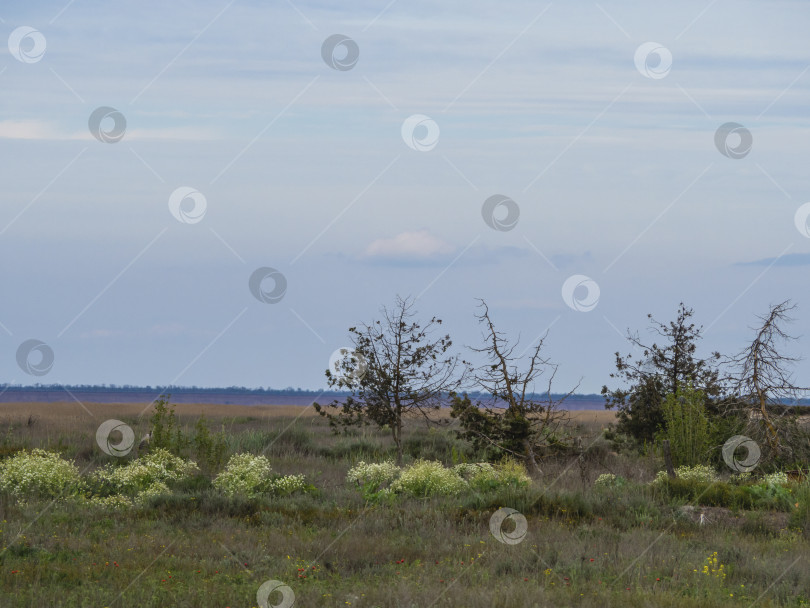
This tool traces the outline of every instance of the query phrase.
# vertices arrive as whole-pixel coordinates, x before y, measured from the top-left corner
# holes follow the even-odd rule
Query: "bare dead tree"
[[[565,399],[576,391],[578,384],[560,399],[553,399],[551,389],[559,366],[541,354],[546,335],[542,336],[526,357],[527,348],[521,354],[515,354],[519,341],[511,343],[507,337],[496,329],[485,300],[480,300],[481,313],[475,316],[483,326],[484,347],[470,349],[485,356],[487,361],[473,371],[476,387],[492,397],[494,403],[483,406],[480,402],[473,404],[467,396],[454,398],[453,416],[459,419],[464,431],[461,435],[478,447],[493,446],[523,459],[529,471],[535,474],[542,474],[537,461],[537,450],[555,441],[560,427],[567,419],[567,413],[560,408]],[[535,392],[536,385],[545,374],[547,381],[545,396],[538,399]]]
[[[787,355],[783,350],[784,346],[797,338],[789,334],[783,329],[784,325],[793,321],[789,315],[796,307],[789,299],[781,303],[770,307],[768,314],[758,317],[763,323],[754,329],[756,335],[750,345],[729,360],[736,370],[735,379],[735,393],[743,408],[747,409],[749,414],[755,412],[761,420],[766,440],[771,449],[778,452],[781,448],[780,435],[776,422],[771,416],[768,406],[783,406],[785,400],[798,398],[803,392],[809,389],[796,386],[791,368],[802,358]],[[748,415],[750,425],[753,417]]]
[[[392,309],[382,307],[382,319],[348,329],[354,347],[338,364],[337,368],[325,371],[330,387],[352,391],[343,401],[336,400],[329,404],[337,413],[325,409],[319,404],[314,404],[315,409],[328,419],[333,430],[345,429],[351,426],[372,424],[389,429],[396,447],[398,464],[402,464],[403,452],[403,426],[406,419],[411,417],[420,418],[431,425],[441,423],[435,414],[447,396],[461,385],[466,375],[466,365],[458,356],[448,353],[452,343],[449,335],[434,337],[433,333],[443,322],[434,316],[425,324],[412,320],[416,316],[413,299],[398,297]]]

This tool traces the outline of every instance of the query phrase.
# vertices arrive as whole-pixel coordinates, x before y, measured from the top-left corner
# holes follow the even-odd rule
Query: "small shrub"
[[[680,466],[675,469],[676,476],[680,479],[689,482],[711,483],[718,480],[716,472],[711,467],[704,465],[696,465],[694,466]],[[666,471],[659,471],[654,479],[653,484],[660,484],[669,477]]]
[[[623,487],[626,483],[626,478],[609,473],[605,473],[600,475],[594,482],[594,487],[601,489],[614,489]]]
[[[779,486],[785,486],[789,484],[789,479],[786,473],[782,472],[776,472],[765,475],[761,484],[772,487]]]
[[[246,496],[258,496],[270,491],[273,474],[269,461],[264,455],[256,456],[249,453],[232,455],[223,471],[215,478],[212,485],[220,490],[225,494],[231,496],[238,494]]]
[[[262,455],[257,456],[249,453],[241,453],[231,457],[224,470],[214,480],[212,485],[228,496],[234,496],[239,495],[252,498],[268,494],[287,494],[312,488],[306,483],[304,475],[280,476],[274,475],[268,459]]]
[[[152,431],[151,432],[150,449],[164,449],[178,456],[189,442],[183,434],[174,409],[174,405],[169,403],[168,398],[160,398],[155,403],[154,413],[150,419]]]
[[[455,495],[470,490],[489,493],[509,489],[520,489],[529,487],[531,480],[522,464],[510,459],[506,459],[495,465],[486,462],[476,463],[462,463],[448,469],[439,461],[419,460],[405,469],[398,467],[391,461],[370,464],[362,461],[350,469],[347,475],[347,482],[355,484],[360,487],[366,500],[374,501],[389,500],[396,494],[406,494],[419,497],[446,495]]]
[[[221,467],[224,461],[228,448],[223,425],[220,432],[216,434],[212,434],[203,415],[198,420],[195,426],[195,434],[192,441],[195,448],[197,461],[205,465],[208,470],[212,471]]]
[[[439,495],[452,495],[460,493],[469,486],[454,470],[445,468],[442,463],[435,461],[418,460],[417,462],[403,470],[398,479],[393,482],[391,488],[395,492],[408,494],[417,497],[425,497]]]
[[[72,462],[63,459],[60,454],[40,449],[34,449],[30,451],[24,450],[0,462],[0,492],[7,493],[19,499],[30,497],[52,498],[72,495],[78,492],[82,485],[78,469]]]
[[[285,476],[277,476],[272,479],[270,485],[270,492],[277,495],[288,495],[296,492],[309,490],[313,487],[307,483],[304,475],[289,475]]]
[[[388,485],[398,478],[402,471],[400,467],[396,466],[393,461],[387,461],[380,463],[368,463],[361,461],[349,470],[347,477],[347,481],[364,487],[371,491],[377,491],[382,487]]]
[[[496,490],[506,487],[525,487],[529,485],[531,480],[522,464],[512,459],[504,459],[500,463],[492,465],[488,463],[465,463],[452,468],[456,473],[467,482],[470,488],[479,491],[489,491]]]
[[[93,475],[93,479],[111,493],[136,494],[149,490],[157,483],[165,484],[179,482],[188,478],[199,470],[195,462],[185,460],[172,454],[168,450],[160,448],[155,450],[147,455],[129,462],[122,466],[109,465],[99,470]]]
[[[705,462],[710,448],[712,436],[712,423],[706,411],[706,397],[703,392],[688,385],[672,393],[668,394],[661,405],[661,411],[665,420],[664,431],[660,434],[662,438],[670,441],[673,459],[677,465],[698,465],[698,463]]]
[[[790,488],[787,487],[787,478],[785,474],[775,473],[768,476],[759,483],[749,486],[744,487],[752,497],[757,506],[763,508],[790,511],[793,507],[795,500]]]

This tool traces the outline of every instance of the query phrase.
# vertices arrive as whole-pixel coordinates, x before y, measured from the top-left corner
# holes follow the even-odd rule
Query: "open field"
[[[392,456],[390,438],[372,427],[336,437],[322,418],[301,408],[177,405],[176,412],[188,432],[203,412],[214,432],[224,427],[228,453],[265,454],[278,474],[303,474],[316,491],[254,498],[224,496],[211,485],[212,470],[203,472],[129,510],[106,509],[69,500],[29,500],[26,504],[0,493],[0,605],[4,607],[44,606],[257,607],[257,591],[266,580],[282,581],[295,593],[295,606],[413,607],[630,606],[810,606],[810,489],[794,483],[787,489],[794,504],[769,502],[754,508],[729,503],[719,492],[705,491],[694,501],[672,489],[648,484],[664,466],[657,456],[618,455],[600,435],[613,413],[601,411],[575,411],[569,430],[589,447],[584,454],[544,459],[543,474],[526,487],[422,499],[400,496],[393,500],[369,501],[345,480],[347,471],[359,461],[377,462]],[[51,404],[5,404],[0,411],[0,457],[7,458],[25,448],[46,447],[72,459],[85,474],[111,461],[125,461],[104,455],[95,443],[99,423],[114,417],[132,426],[137,439],[149,429],[149,413],[138,419],[145,405],[87,405],[92,417],[77,403]],[[449,464],[477,457],[446,428],[432,431],[414,422],[406,434],[406,460],[437,459]],[[490,529],[492,515],[501,507],[511,507],[526,517],[527,535],[514,545],[498,541]],[[593,482],[605,472],[627,480],[622,487],[596,488]],[[280,592],[269,599],[279,605]]]
[[[45,422],[61,425],[67,420],[73,418],[113,416],[137,417],[144,413],[147,417],[151,407],[151,403],[79,403],[71,401],[42,403],[38,402],[13,402],[0,404],[0,420],[28,418],[31,413],[38,416]],[[305,417],[318,416],[313,408],[307,406],[289,405],[246,406],[236,405],[182,403],[175,406],[177,414],[183,416],[197,416],[202,415],[214,419],[229,419],[235,417],[249,417],[260,419],[283,417]],[[577,421],[592,421],[607,425],[615,419],[614,411],[600,410],[576,410],[569,412],[570,417]],[[449,408],[438,411],[440,416],[449,417]]]

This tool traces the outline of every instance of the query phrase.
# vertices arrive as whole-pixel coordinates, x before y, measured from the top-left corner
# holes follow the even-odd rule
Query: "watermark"
[[[512,508],[502,507],[497,510],[490,518],[489,526],[491,533],[495,539],[502,543],[509,545],[516,545],[523,541],[528,531],[528,524],[525,516]],[[514,523],[514,529],[510,532],[504,532],[503,524],[508,520]]]
[[[277,580],[268,580],[260,586],[256,596],[259,608],[291,608],[295,602],[295,595],[293,591],[289,586],[282,582]],[[270,603],[270,596],[274,595],[274,600],[278,600],[277,603]]]
[[[668,75],[672,65],[672,54],[667,48],[660,44],[655,42],[646,42],[638,47],[634,56],[634,61],[637,71],[647,78],[654,79],[662,79]]]
[[[799,207],[796,212],[794,219],[795,225],[798,231],[805,237],[810,238],[810,202],[808,202]]]
[[[570,277],[565,281],[562,287],[562,296],[565,303],[572,309],[579,312],[588,312],[592,310],[597,306],[600,296],[600,289],[598,285],[594,280],[587,276],[577,274]]]
[[[47,47],[45,36],[40,32],[34,28],[27,26],[21,26],[12,31],[8,39],[8,49],[12,56],[20,62],[29,64],[39,62],[43,57]]]
[[[424,152],[430,151],[434,149],[438,143],[440,132],[438,124],[428,116],[421,114],[415,114],[408,117],[403,123],[401,129],[401,135],[403,140],[409,148],[417,151]]]
[[[751,472],[758,464],[761,457],[761,452],[757,443],[752,439],[748,437],[740,435],[735,435],[726,441],[722,448],[722,455],[725,462],[731,469],[740,472]],[[736,454],[738,448],[744,448],[746,452],[745,458],[739,459]]]
[[[341,347],[332,353],[329,360],[329,370],[332,376],[337,379],[340,385],[352,385],[360,382],[365,375],[368,369],[368,364],[366,358],[355,349],[348,347]]]
[[[356,42],[350,37],[340,34],[334,34],[325,39],[321,48],[321,55],[325,63],[333,69],[340,71],[348,71],[354,68],[359,59],[359,48]]]
[[[287,289],[287,281],[284,275],[276,269],[269,267],[261,267],[254,271],[249,280],[249,288],[254,297],[258,300],[264,303],[273,304],[280,302],[283,298]],[[272,289],[266,289],[266,282],[269,281],[273,283]]]
[[[717,149],[725,156],[732,159],[741,159],[748,155],[751,150],[753,141],[753,137],[750,131],[741,124],[733,122],[728,122],[720,126],[715,133],[714,139]]]
[[[88,126],[91,133],[97,140],[103,143],[116,143],[124,137],[126,130],[127,123],[123,114],[114,108],[106,106],[102,106],[93,111],[88,120]],[[111,119],[113,125],[108,125]],[[107,124],[106,129],[104,123],[106,122]]]
[[[185,186],[175,189],[169,198],[168,205],[172,216],[178,221],[185,224],[195,224],[201,221],[206,213],[207,203],[205,196],[194,188]],[[192,203],[191,208],[183,208],[183,202],[189,199]]]
[[[31,376],[43,376],[50,372],[54,362],[54,352],[51,347],[44,342],[36,339],[28,339],[19,346],[16,352],[16,358],[18,365],[22,371]]]
[[[518,204],[512,199],[504,195],[496,194],[486,199],[482,206],[482,216],[486,224],[492,229],[503,232],[512,230],[517,224],[520,214],[520,210]],[[505,216],[501,211],[501,217],[496,217],[496,213],[502,209],[505,210]]]
[[[98,427],[96,435],[96,441],[100,449],[106,454],[110,456],[120,457],[127,456],[134,446],[135,438],[134,432],[130,426],[119,420],[111,419],[104,422]],[[121,440],[117,443],[111,442],[111,434],[116,431],[121,434]]]

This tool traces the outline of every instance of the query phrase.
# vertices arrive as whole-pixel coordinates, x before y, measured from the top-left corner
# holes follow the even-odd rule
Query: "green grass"
[[[669,482],[656,487],[647,484],[662,465],[653,458],[611,454],[606,450],[580,461],[567,457],[542,461],[544,475],[526,488],[509,488],[437,498],[406,498],[367,504],[358,491],[344,483],[347,470],[359,460],[380,460],[393,454],[387,435],[370,429],[349,437],[334,437],[321,419],[239,419],[239,428],[226,428],[229,450],[266,454],[276,474],[304,474],[318,491],[282,497],[228,498],[212,488],[210,474],[196,475],[175,486],[173,494],[153,497],[136,509],[118,512],[83,506],[69,500],[19,502],[0,494],[0,607],[253,607],[259,585],[268,580],[282,580],[294,590],[297,606],[410,607],[654,606],[671,607],[751,606],[810,606],[810,486],[792,486],[788,495],[758,495],[747,486]],[[61,448],[82,470],[111,460],[93,448],[93,437],[79,431],[26,430],[6,438],[0,459],[23,447]],[[430,432],[416,425],[407,432],[406,459],[437,458],[447,463],[474,456],[446,430]],[[500,507],[514,508],[526,517],[529,532],[519,544],[499,543],[489,531],[490,516]],[[620,487],[594,489],[593,480],[609,471],[628,480]],[[704,563],[716,552],[725,577],[703,573]],[[223,421],[211,420],[215,431]]]

